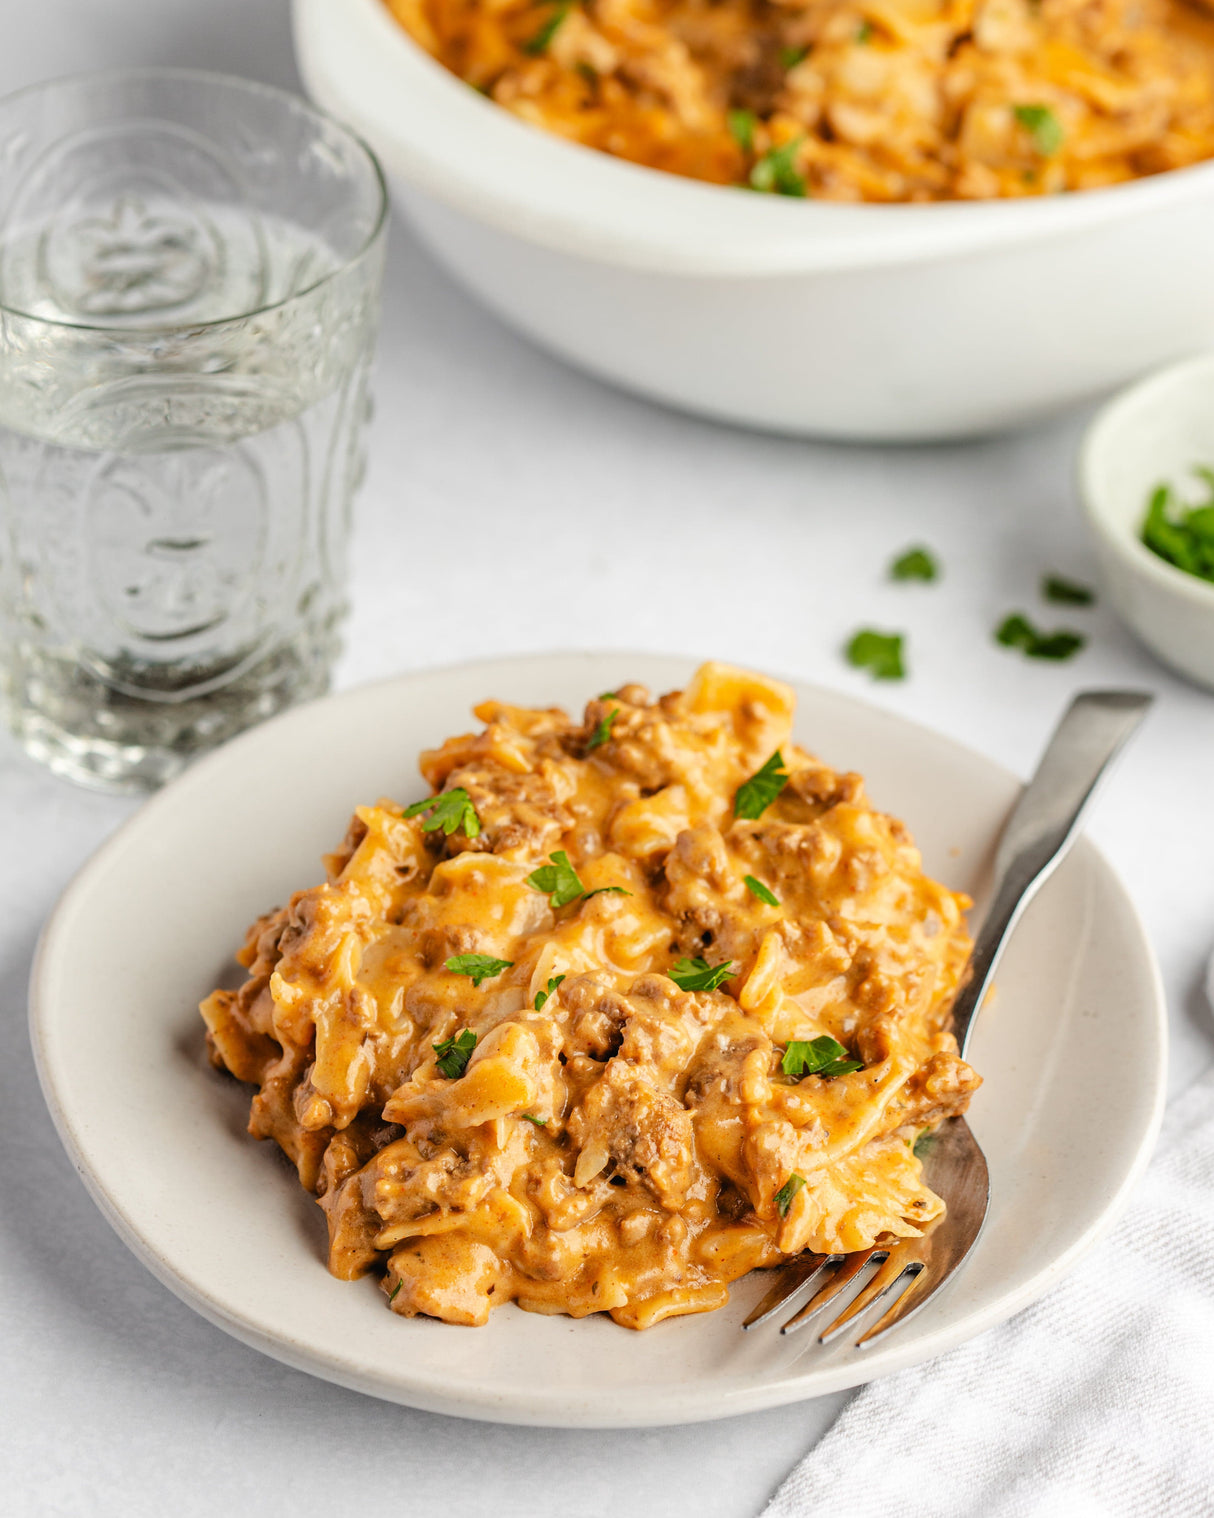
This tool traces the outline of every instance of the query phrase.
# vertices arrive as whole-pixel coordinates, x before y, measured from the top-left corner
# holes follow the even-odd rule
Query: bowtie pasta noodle
[[[395,1312],[483,1325],[496,1304],[579,1317],[602,1310],[631,1329],[722,1305],[732,1280],[803,1250],[849,1251],[922,1232],[944,1209],[922,1180],[916,1137],[966,1106],[979,1078],[958,1058],[949,1013],[970,952],[962,897],[927,878],[904,825],[872,809],[859,776],[835,772],[791,742],[793,694],[780,682],[710,663],[681,691],[654,700],[636,684],[589,701],[582,719],[487,701],[475,711],[484,727],[420,756],[430,801],[359,806],[322,882],[253,924],[239,957],[249,976],[238,991],[216,990],[202,1005],[213,1063],[255,1087],[248,1131],[279,1143],[328,1217],[330,1271],[344,1280],[375,1272]]]

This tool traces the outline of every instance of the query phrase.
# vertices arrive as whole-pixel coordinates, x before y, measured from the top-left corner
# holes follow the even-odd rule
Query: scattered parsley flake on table
[[[770,906],[779,907],[781,903],[768,886],[754,876],[748,874],[743,877],[745,885],[752,896]]]
[[[1091,588],[1056,574],[1048,574],[1042,579],[1041,592],[1043,599],[1051,603],[1078,606],[1090,606],[1096,602],[1096,594]]]
[[[493,978],[512,966],[513,962],[481,954],[470,953],[450,957],[445,962],[445,967],[448,971],[471,978],[474,986],[478,988],[485,979]]]
[[[786,1217],[795,1196],[806,1184],[805,1178],[794,1172],[788,1178],[784,1184],[776,1194],[774,1199],[777,1211],[781,1218]]]
[[[1013,613],[1007,616],[994,633],[995,641],[1006,647],[1020,649],[1026,657],[1059,662],[1069,659],[1086,645],[1086,637],[1069,629],[1059,629],[1049,633],[1039,632],[1023,614]]]
[[[734,817],[746,820],[756,820],[777,798],[788,782],[789,776],[785,770],[781,752],[777,749],[760,769],[740,786],[735,794],[733,813]]]
[[[457,787],[412,805],[402,813],[404,818],[413,818],[432,808],[430,817],[422,823],[422,831],[426,833],[434,832],[441,827],[447,837],[461,827],[469,839],[477,837],[481,831],[480,820],[468,793],[463,787]]]
[[[681,957],[667,975],[684,991],[716,990],[735,973],[732,961],[726,961],[716,966],[710,966],[704,958],[698,956],[694,958]]]
[[[928,582],[936,581],[940,576],[939,566],[935,558],[928,549],[922,546],[917,546],[906,550],[892,561],[889,568],[889,578],[896,581],[917,580]]]
[[[447,1079],[457,1079],[463,1075],[471,1056],[477,1044],[477,1035],[469,1029],[465,1028],[452,1037],[432,1045],[436,1055],[436,1066]]]
[[[906,672],[903,660],[903,635],[899,633],[883,633],[873,629],[861,629],[855,633],[846,648],[846,659],[855,667],[868,669],[873,679],[890,680],[900,680],[905,678]]]
[[[863,1069],[862,1063],[849,1057],[846,1048],[831,1036],[823,1035],[809,1041],[792,1040],[788,1043],[781,1061],[781,1068],[785,1074],[800,1079],[811,1074],[829,1078]]]

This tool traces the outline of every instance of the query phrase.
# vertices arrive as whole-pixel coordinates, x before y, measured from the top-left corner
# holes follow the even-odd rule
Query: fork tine
[[[837,1298],[839,1294],[870,1262],[883,1263],[888,1256],[888,1250],[871,1248],[844,1256],[832,1278],[824,1284],[805,1306],[785,1323],[780,1330],[782,1335],[798,1330]]]
[[[780,1271],[777,1281],[743,1323],[743,1329],[747,1330],[760,1325],[770,1319],[820,1273],[827,1264],[842,1259],[839,1255],[804,1253],[798,1256]]]
[[[903,1287],[898,1293],[899,1301],[914,1279],[924,1267],[921,1261],[907,1259],[895,1251],[841,1313],[819,1336],[819,1342],[825,1345],[831,1343],[853,1326],[858,1318],[897,1287]]]
[[[952,1264],[947,1264],[942,1267],[934,1262],[927,1262],[911,1278],[908,1285],[890,1305],[877,1321],[857,1340],[857,1348],[866,1349],[925,1305],[937,1289],[951,1279],[953,1272]]]

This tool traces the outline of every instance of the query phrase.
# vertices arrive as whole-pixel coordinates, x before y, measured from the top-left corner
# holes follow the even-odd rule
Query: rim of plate
[[[165,1256],[144,1234],[108,1186],[75,1120],[60,1098],[48,1034],[54,1018],[53,975],[76,908],[110,864],[157,817],[227,768],[238,772],[244,755],[266,741],[265,734],[306,728],[320,708],[336,711],[423,679],[482,671],[487,676],[541,663],[560,669],[605,659],[626,663],[639,679],[683,679],[700,661],[684,655],[597,650],[475,659],[415,670],[360,685],[290,708],[208,754],[150,798],[88,858],[63,893],[40,933],[30,978],[29,1029],[38,1078],[57,1133],[90,1196],[131,1252],[181,1301],[237,1340],[287,1365],[353,1390],[427,1411],[494,1422],[539,1426],[593,1428],[655,1427],[713,1420],[779,1406],[859,1385],[932,1358],[993,1327],[1040,1297],[1112,1229],[1153,1152],[1164,1110],[1167,1037],[1165,996],[1153,950],[1137,908],[1115,871],[1090,839],[1080,838],[1074,850],[1086,852],[1117,893],[1137,936],[1142,965],[1147,970],[1157,1057],[1150,1075],[1152,1100],[1131,1160],[1089,1227],[1073,1243],[990,1302],[925,1331],[920,1316],[867,1355],[818,1369],[798,1359],[780,1379],[709,1384],[697,1396],[656,1386],[647,1401],[630,1394],[628,1404],[610,1409],[570,1407],[567,1392],[530,1386],[507,1405],[497,1391],[410,1377],[407,1362],[391,1378],[369,1373],[356,1358],[318,1351],[304,1339],[268,1331],[264,1324],[209,1291],[182,1262]],[[921,739],[963,755],[1018,786],[1024,783],[1009,769],[975,749],[922,724],[835,689],[780,675],[797,691],[895,732],[913,730]],[[682,666],[683,675],[651,675],[644,666]],[[677,1410],[664,1405],[677,1396]]]

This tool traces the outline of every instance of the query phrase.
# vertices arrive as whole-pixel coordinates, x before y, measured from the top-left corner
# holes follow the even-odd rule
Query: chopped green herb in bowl
[[[1143,542],[1153,553],[1185,572],[1214,583],[1214,468],[1198,464],[1192,471],[1204,485],[1208,498],[1194,505],[1186,505],[1179,499],[1173,486],[1166,483],[1159,484],[1151,494],[1141,532]]]

